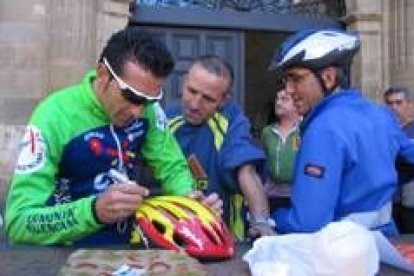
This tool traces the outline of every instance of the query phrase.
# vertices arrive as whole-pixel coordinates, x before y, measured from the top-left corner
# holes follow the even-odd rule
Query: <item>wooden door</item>
[[[244,84],[244,34],[240,31],[231,31],[215,30],[192,28],[176,28],[154,27],[149,27],[141,26],[150,32],[155,34],[166,43],[176,61],[176,65],[173,72],[166,82],[164,86],[166,94],[163,100],[163,104],[170,104],[179,101],[183,79],[184,76],[192,62],[197,57],[203,55],[217,55],[222,57],[233,67],[234,73],[234,81],[232,89],[232,98],[243,106]]]

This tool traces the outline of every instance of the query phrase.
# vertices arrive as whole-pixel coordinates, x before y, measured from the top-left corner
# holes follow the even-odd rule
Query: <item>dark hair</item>
[[[174,67],[174,61],[169,51],[164,43],[155,38],[155,36],[144,31],[136,26],[129,26],[113,34],[110,38],[100,56],[99,61],[102,63],[104,56],[117,75],[122,76],[125,63],[129,61],[136,62],[145,70],[149,70],[154,76],[162,78],[166,77],[170,74]]]
[[[414,94],[408,87],[400,85],[393,85],[395,86],[390,86],[384,93],[384,99],[393,94],[402,93],[403,93],[405,97],[408,102],[413,102],[414,100]]]
[[[337,80],[337,84],[338,82],[340,88],[347,89],[350,87],[350,72],[349,67],[336,67],[337,77],[336,75]]]
[[[198,57],[194,61],[193,66],[195,65],[199,65],[201,66],[208,71],[218,76],[223,77],[229,80],[229,84],[228,89],[232,86],[234,75],[233,69],[231,65],[221,57],[212,55],[206,55]]]

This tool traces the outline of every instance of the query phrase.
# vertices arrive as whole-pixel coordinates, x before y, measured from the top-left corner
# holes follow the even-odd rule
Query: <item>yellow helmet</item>
[[[158,196],[143,201],[136,213],[136,220],[146,238],[149,238],[153,243],[162,248],[178,250],[182,248],[190,255],[202,259],[221,259],[231,257],[234,253],[234,240],[220,216],[203,204],[193,199],[182,196]]]

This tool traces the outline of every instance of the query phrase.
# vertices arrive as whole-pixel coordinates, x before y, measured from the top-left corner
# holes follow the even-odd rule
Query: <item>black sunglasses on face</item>
[[[150,96],[133,88],[124,82],[121,78],[116,75],[112,68],[109,64],[105,57],[104,59],[103,57],[103,61],[110,74],[112,78],[114,78],[118,85],[122,93],[121,93],[124,98],[124,99],[133,104],[140,105],[142,105],[152,103],[160,100],[163,96],[163,91],[161,87],[159,94],[156,96]]]

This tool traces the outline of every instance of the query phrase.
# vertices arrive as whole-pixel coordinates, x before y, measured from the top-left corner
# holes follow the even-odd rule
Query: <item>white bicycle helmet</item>
[[[281,74],[287,69],[295,66],[309,68],[319,80],[324,91],[324,95],[328,95],[333,91],[327,89],[321,78],[320,70],[329,66],[335,66],[343,69],[343,77],[338,84],[344,87],[348,86],[349,82],[347,69],[348,70],[354,56],[358,51],[360,47],[360,38],[355,34],[336,29],[314,30],[306,29],[296,33],[290,37],[284,42],[276,53],[270,65],[270,70],[276,69]]]
[[[302,66],[314,70],[318,70],[330,66],[337,66],[341,67],[348,66],[351,62],[353,57],[360,48],[360,38],[355,34],[340,30],[328,29],[326,30],[304,30],[296,33],[286,40],[281,46],[274,58],[271,65],[271,69],[283,70],[293,66]]]

